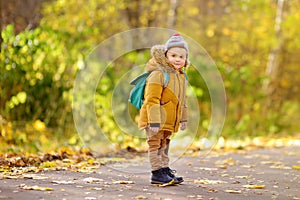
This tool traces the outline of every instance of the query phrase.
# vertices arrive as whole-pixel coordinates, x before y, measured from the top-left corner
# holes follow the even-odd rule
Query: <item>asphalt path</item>
[[[53,171],[45,171],[38,173],[26,173],[24,176],[17,178],[0,177],[0,199],[45,200],[71,200],[116,199],[170,199],[174,200],[189,199],[221,200],[256,199],[264,199],[295,200],[300,199],[300,146],[293,146],[291,147],[249,150],[242,150],[234,152],[230,152],[214,151],[207,154],[196,152],[172,161],[171,168],[176,169],[178,175],[183,176],[185,181],[180,185],[164,187],[158,187],[150,184],[149,164],[147,160],[147,155],[143,154],[127,160],[103,165],[91,172]]]

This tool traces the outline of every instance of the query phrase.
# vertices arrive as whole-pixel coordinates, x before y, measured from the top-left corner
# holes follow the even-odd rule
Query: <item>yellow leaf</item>
[[[219,165],[218,167],[221,169],[227,169],[227,165]]]
[[[261,189],[265,188],[265,185],[244,185],[241,187],[245,188],[250,189]]]
[[[56,162],[54,161],[49,162],[51,161],[45,161],[47,162],[43,162],[42,165],[44,168],[53,168],[57,166]]]
[[[291,167],[294,169],[300,170],[300,166],[297,166],[295,165]]]
[[[95,190],[100,191],[104,189],[97,187],[93,187],[95,188],[90,188],[90,190]]]
[[[227,158],[227,159],[219,161],[216,161],[215,164],[218,165],[233,165],[237,164],[237,160],[236,162],[233,158]]]
[[[264,164],[269,165],[267,164],[272,165],[281,165],[282,163],[283,162],[275,161],[262,161],[259,163]]]
[[[90,159],[87,161],[89,165],[91,165],[95,164],[94,160]]]
[[[133,184],[136,182],[132,181],[126,181],[120,180],[122,181],[113,181],[113,184]]]
[[[140,195],[138,196],[136,196],[135,199],[147,199],[147,197]]]

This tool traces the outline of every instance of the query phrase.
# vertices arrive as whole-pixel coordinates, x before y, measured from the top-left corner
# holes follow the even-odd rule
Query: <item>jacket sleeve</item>
[[[160,127],[161,121],[160,103],[163,89],[163,73],[160,71],[153,71],[149,76],[147,79],[147,82],[144,95],[144,103],[146,107],[147,111],[148,124],[152,127]]]
[[[184,92],[184,96],[185,94],[184,98],[182,110],[182,117],[180,122],[187,122],[188,120],[188,114],[187,99],[186,91],[187,87],[187,82],[185,79]]]
[[[184,103],[182,113],[182,118],[180,122],[187,122],[188,120],[188,109],[186,103]]]

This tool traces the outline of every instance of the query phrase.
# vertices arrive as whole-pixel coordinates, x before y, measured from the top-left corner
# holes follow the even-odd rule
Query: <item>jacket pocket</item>
[[[174,125],[176,117],[176,111],[175,106],[172,101],[170,101],[166,103],[162,105],[161,105],[160,109],[161,113],[161,119],[162,127],[166,125],[166,124],[170,125]]]

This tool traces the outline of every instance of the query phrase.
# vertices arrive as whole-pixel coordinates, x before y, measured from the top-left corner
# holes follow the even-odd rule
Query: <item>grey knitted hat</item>
[[[186,42],[185,42],[183,38],[180,34],[176,33],[177,34],[173,34],[168,40],[165,44],[164,49],[164,53],[166,53],[170,48],[175,47],[179,47],[184,48],[187,52],[187,56],[188,54],[188,46]]]

